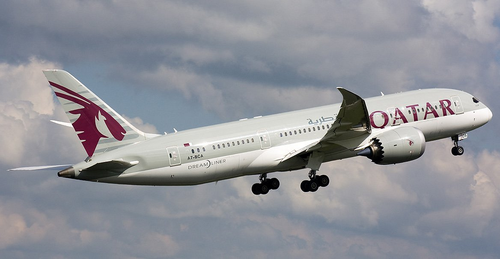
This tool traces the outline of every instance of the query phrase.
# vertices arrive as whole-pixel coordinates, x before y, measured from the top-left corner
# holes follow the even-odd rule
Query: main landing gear
[[[310,180],[306,180],[302,182],[300,186],[302,191],[305,192],[316,192],[319,188],[320,187],[324,187],[328,186],[329,182],[330,181],[328,176],[324,175],[316,175],[316,170],[310,170],[309,175]]]
[[[463,134],[452,136],[452,139],[454,143],[454,146],[451,150],[452,154],[455,156],[459,156],[463,155],[464,151],[464,149],[463,147],[458,145],[458,141],[460,141],[466,138],[467,138],[467,134],[465,133]]]
[[[260,178],[260,183],[256,183],[252,186],[252,190],[253,194],[258,195],[263,194],[263,195],[267,194],[270,190],[275,190],[279,188],[280,184],[279,180],[276,178],[267,179],[267,173],[266,175],[265,173],[260,175],[259,180]]]

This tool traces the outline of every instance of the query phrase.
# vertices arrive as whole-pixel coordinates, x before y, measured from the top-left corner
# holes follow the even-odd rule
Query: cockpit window
[[[479,103],[479,101],[476,97],[472,97],[473,102],[475,103]]]

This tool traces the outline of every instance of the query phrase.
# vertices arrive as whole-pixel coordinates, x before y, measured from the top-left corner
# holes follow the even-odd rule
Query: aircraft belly
[[[475,125],[475,112],[471,111],[456,115],[440,117],[439,119],[431,119],[423,121],[416,122],[413,126],[417,128],[422,131],[427,141],[431,141],[439,139],[444,138],[450,137],[454,135],[472,130],[480,126],[481,125]]]
[[[93,180],[95,181],[122,184],[141,185],[195,185],[226,179],[237,177],[243,175],[240,166],[240,155],[229,155],[231,156],[220,157],[212,159],[203,160],[182,164],[178,166],[170,166],[128,173],[124,173],[116,176],[98,178]]]

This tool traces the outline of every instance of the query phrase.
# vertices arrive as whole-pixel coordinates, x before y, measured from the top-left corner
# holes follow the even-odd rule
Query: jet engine
[[[384,132],[372,139],[370,145],[358,153],[358,155],[365,156],[371,159],[375,163],[384,165],[400,163],[410,161],[419,158],[424,153],[426,141],[422,132],[416,128],[410,127],[398,127],[398,128]]]

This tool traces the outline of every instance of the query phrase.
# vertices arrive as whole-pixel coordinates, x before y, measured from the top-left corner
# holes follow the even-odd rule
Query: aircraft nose
[[[482,125],[483,125],[490,121],[491,120],[493,115],[491,110],[487,107],[484,108],[478,111],[477,121]]]
[[[491,112],[490,108],[486,107],[486,111],[484,112],[485,114],[485,118],[487,121],[487,122],[491,120],[492,117],[493,119],[493,112]]]

